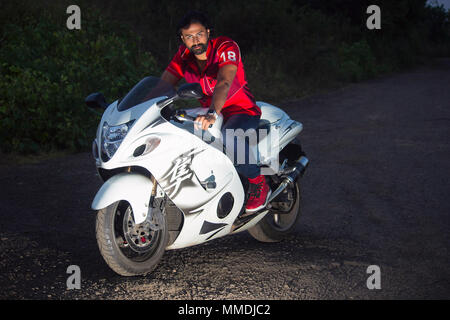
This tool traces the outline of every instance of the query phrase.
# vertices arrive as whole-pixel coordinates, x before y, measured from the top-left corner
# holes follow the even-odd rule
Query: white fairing
[[[131,204],[135,218],[136,223],[143,222],[147,214],[149,201],[152,188],[152,183],[148,178],[142,175],[134,173],[121,173],[112,177],[104,183],[94,199],[91,207],[95,210],[99,210],[108,206],[117,201],[125,199]]]
[[[192,133],[192,126],[169,122],[161,117],[159,108],[154,104],[163,98],[156,98],[121,112],[117,111],[117,101],[111,104],[104,113],[97,134],[98,152],[101,156],[102,126],[105,121],[110,125],[119,125],[135,119],[135,121],[112,158],[106,161],[100,156],[96,160],[97,167],[107,170],[134,166],[144,168],[155,177],[158,183],[158,197],[166,194],[183,213],[184,219],[183,227],[176,239],[167,249],[180,248],[197,244],[238,231],[243,231],[256,224],[264,216],[264,212],[238,230],[233,230],[233,225],[244,204],[244,192],[242,184],[233,164],[225,154],[214,147],[214,143],[208,143]],[[151,180],[146,176],[135,173],[121,173],[107,180],[97,194],[92,204],[92,209],[99,210],[119,200],[125,200],[130,203],[136,223],[142,223],[146,218],[152,185]],[[262,111],[262,118],[270,122],[272,134],[281,137],[276,147],[283,147],[302,130],[301,124],[292,120],[281,110],[266,103],[258,102]],[[217,209],[219,201],[228,192],[233,198],[232,210],[223,218],[219,218]],[[160,143],[152,152],[139,156],[134,156],[134,151],[152,138],[160,138]],[[201,183],[212,179],[216,184],[215,188],[207,188]],[[269,158],[267,149],[261,148],[262,156]]]
[[[260,138],[258,144],[258,148],[260,163],[261,164],[269,165],[272,170],[267,170],[262,174],[269,175],[278,173],[278,156],[280,151],[301,132],[303,128],[302,124],[292,119],[282,110],[274,106],[264,102],[258,101],[257,104],[260,108],[262,113],[261,116],[261,121],[262,125],[259,130],[265,130],[270,124],[270,129],[265,139],[260,131]]]
[[[280,150],[283,148],[302,131],[303,127],[301,123],[291,119],[287,113],[277,107],[270,104],[264,102],[258,101],[257,104],[260,108],[262,113],[261,116],[261,120],[267,120],[271,125],[270,131],[276,131],[278,136],[280,139],[278,142],[278,146],[280,146]]]

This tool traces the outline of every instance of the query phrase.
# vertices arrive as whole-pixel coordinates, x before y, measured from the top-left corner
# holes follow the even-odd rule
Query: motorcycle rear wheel
[[[164,214],[162,214],[163,222],[160,230],[146,230],[134,224],[131,207],[127,201],[118,201],[105,208],[98,211],[96,223],[96,236],[98,245],[100,252],[108,266],[114,271],[120,275],[125,276],[131,276],[144,275],[154,270],[161,259],[165,251],[168,242],[169,236],[167,225],[167,221]]]
[[[299,181],[297,181],[294,186],[296,188],[286,187],[291,189],[287,191],[292,193],[293,201],[289,204],[284,212],[277,212],[276,208],[272,208],[259,223],[247,230],[252,236],[252,237],[261,242],[280,242],[294,231],[301,214],[301,210],[300,206],[301,202],[301,190]]]

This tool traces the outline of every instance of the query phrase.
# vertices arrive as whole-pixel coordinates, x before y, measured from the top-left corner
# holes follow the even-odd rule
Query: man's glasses
[[[207,32],[202,31],[200,32],[195,35],[183,35],[182,37],[187,41],[193,41],[194,39],[194,38],[198,40],[203,39],[205,37],[206,33]]]

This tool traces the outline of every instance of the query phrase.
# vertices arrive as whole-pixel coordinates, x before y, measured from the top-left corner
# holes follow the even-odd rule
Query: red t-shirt
[[[237,72],[229,91],[226,101],[221,112],[226,121],[231,115],[241,113],[253,115],[261,115],[261,110],[256,104],[253,96],[248,88],[246,78],[239,48],[236,42],[227,37],[220,37],[209,40],[207,52],[207,65],[201,73],[196,62],[196,58],[185,45],[181,45],[166,70],[175,76],[180,79],[184,77],[188,83],[199,82],[205,95],[200,101],[203,107],[209,107],[211,103],[213,93],[217,80],[219,68],[227,64],[233,64],[237,66]]]

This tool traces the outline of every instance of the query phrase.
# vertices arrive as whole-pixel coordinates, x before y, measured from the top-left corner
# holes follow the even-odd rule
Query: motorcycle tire
[[[295,184],[295,201],[288,212],[278,213],[274,210],[270,210],[261,221],[253,227],[248,229],[248,231],[252,237],[261,242],[280,242],[294,231],[301,214],[301,210],[300,206],[301,202],[301,190],[299,182],[298,180]]]
[[[164,254],[169,238],[166,215],[162,213],[163,221],[160,230],[149,230],[144,236],[144,232],[139,235],[135,233],[137,242],[133,244],[134,248],[130,245],[129,237],[124,236],[125,228],[135,228],[134,221],[132,214],[131,207],[127,201],[118,201],[97,212],[96,229],[96,236],[98,245],[100,252],[108,266],[114,271],[120,275],[125,276],[131,276],[144,275],[154,270]],[[144,245],[148,242],[148,248]]]

